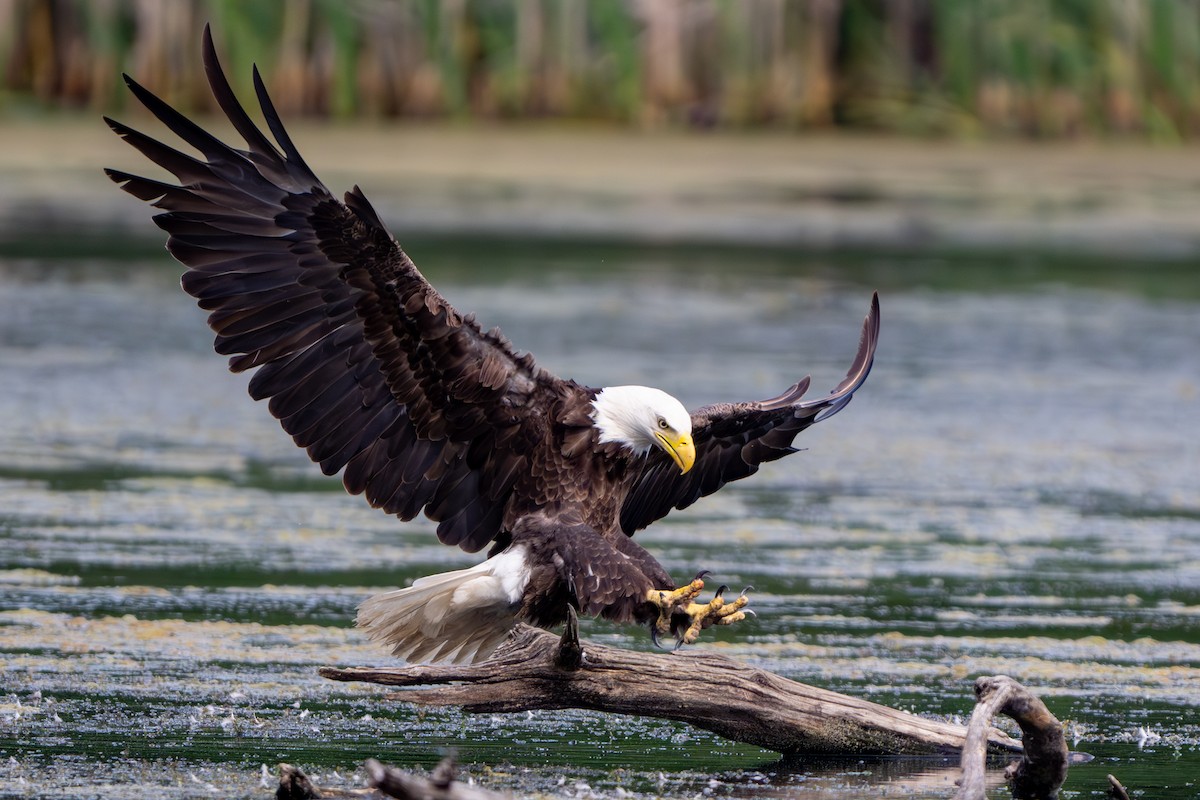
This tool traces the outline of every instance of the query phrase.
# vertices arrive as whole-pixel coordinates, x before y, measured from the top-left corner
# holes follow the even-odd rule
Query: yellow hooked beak
[[[654,433],[659,443],[680,469],[682,474],[687,473],[693,466],[696,455],[695,447],[690,434],[677,434],[672,431],[658,431]]]

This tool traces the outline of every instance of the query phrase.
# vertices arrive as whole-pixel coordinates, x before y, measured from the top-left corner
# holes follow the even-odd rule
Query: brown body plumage
[[[490,545],[490,559],[477,567],[427,579],[367,602],[358,621],[406,657],[471,659],[485,656],[517,619],[548,626],[565,618],[568,605],[618,621],[652,621],[659,612],[654,592],[676,586],[655,559],[630,538],[637,530],[790,452],[797,433],[841,409],[868,375],[880,324],[875,299],[853,364],[844,382],[825,398],[804,402],[807,378],[772,400],[705,407],[689,414],[670,397],[638,386],[596,390],[551,375],[514,350],[498,331],[484,332],[471,317],[462,317],[425,279],[388,232],[357,186],[338,201],[308,168],[285,131],[255,70],[255,90],[274,144],[252,122],[229,88],[206,29],[203,60],[215,98],[248,147],[235,150],[210,135],[127,77],[130,90],[162,122],[203,156],[194,159],[116,121],[107,121],[121,137],[178,178],[178,186],[108,169],[124,190],[165,210],[154,221],[169,234],[168,250],[187,267],[181,284],[209,314],[217,352],[228,355],[233,371],[257,369],[248,386],[327,475],[341,472],[346,489],[406,521],[422,511],[436,522],[439,540],[472,553]]]

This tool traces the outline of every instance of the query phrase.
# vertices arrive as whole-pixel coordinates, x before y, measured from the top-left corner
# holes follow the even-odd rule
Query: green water
[[[1200,797],[1200,274],[1188,264],[1081,263],[1033,257],[846,257],[477,241],[464,243],[410,243],[411,254],[452,303],[497,326],[550,370],[592,385],[647,383],[667,389],[689,405],[771,396],[808,372],[816,390],[835,386],[851,359],[872,289],[881,289],[884,331],[874,374],[845,412],[798,439],[805,450],[638,535],[678,578],[708,567],[721,583],[752,586],[757,619],[707,635],[701,645],[790,677],[923,714],[966,718],[975,676],[1006,673],[1034,688],[1067,726],[1073,748],[1097,758],[1070,771],[1066,797],[1103,797],[1109,772],[1146,798]],[[475,560],[437,544],[429,522],[400,523],[371,510],[318,473],[212,352],[206,326],[158,248],[124,241],[113,260],[55,256],[45,248],[9,247],[0,274],[0,796],[268,797],[276,762],[300,764],[323,785],[360,786],[363,759],[425,769],[453,748],[470,777],[490,787],[557,796],[950,797],[957,770],[949,761],[788,759],[671,723],[580,712],[495,716],[416,710],[386,699],[378,687],[327,683],[315,674],[320,665],[390,663],[348,625],[367,594]],[[618,646],[649,648],[644,631],[588,622],[584,635]]]

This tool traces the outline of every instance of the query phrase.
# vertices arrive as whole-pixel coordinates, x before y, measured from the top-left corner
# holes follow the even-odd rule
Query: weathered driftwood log
[[[411,688],[390,697],[424,706],[459,706],[470,712],[515,712],[542,709],[578,708],[683,721],[732,739],[783,753],[893,754],[928,754],[960,751],[966,741],[967,728],[922,717],[800,683],[698,649],[664,654],[642,653],[580,641],[569,631],[561,640],[547,631],[519,626],[508,640],[488,661],[470,666],[434,665],[394,668],[322,668],[319,674],[336,681],[360,681]],[[1000,731],[988,731],[986,741],[999,752],[1020,752],[1021,744]]]
[[[373,759],[369,759],[365,764],[369,784],[383,794],[398,800],[509,800],[508,796],[455,781],[456,767],[452,758],[447,757],[440,762],[428,779],[388,767]]]
[[[980,677],[975,684],[975,693],[978,701],[969,721],[966,746],[962,750],[962,776],[959,790],[953,800],[984,800],[987,745],[993,717],[1000,712],[1015,720],[1022,730],[1024,748],[1021,759],[1010,764],[1006,776],[1015,798],[1022,800],[1053,800],[1066,777],[1069,755],[1061,723],[1051,714],[1042,701],[1023,686],[1007,676]]]

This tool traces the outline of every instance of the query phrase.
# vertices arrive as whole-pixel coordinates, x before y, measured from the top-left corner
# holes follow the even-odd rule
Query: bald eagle
[[[871,369],[879,328],[878,297],[873,297],[855,357],[845,379],[825,398],[805,400],[808,377],[767,401],[713,404],[691,412],[662,390],[639,386],[592,388],[551,375],[514,349],[498,330],[487,331],[452,307],[425,279],[385,227],[358,186],[338,200],[310,170],[286,132],[255,68],[256,97],[274,142],[253,122],[230,89],[206,27],[202,59],[215,101],[247,146],[239,150],[217,139],[126,75],[125,84],[147,109],[200,156],[186,154],[112,119],[105,121],[124,140],[177,178],[177,184],[106,169],[123,190],[165,211],[153,219],[169,236],[166,249],[186,267],[181,286],[206,310],[218,353],[228,356],[231,371],[255,370],[248,388],[327,475],[341,472],[345,489],[405,521],[422,512],[437,524],[439,541],[471,553],[490,547],[486,561],[470,568],[421,578],[409,587],[371,597],[360,606],[356,623],[397,656],[412,661],[476,661],[488,657],[519,621],[547,627],[565,621],[571,607],[583,614],[648,625],[656,638],[670,634],[679,643],[692,643],[705,627],[743,620],[748,597],[697,602],[704,586],[703,573],[680,587],[632,536],[640,529],[789,453],[797,433],[843,409]]]

